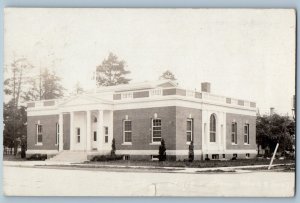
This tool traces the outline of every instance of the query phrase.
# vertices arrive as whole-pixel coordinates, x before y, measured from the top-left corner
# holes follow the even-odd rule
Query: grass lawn
[[[11,155],[3,155],[3,161],[26,161],[26,159],[22,159],[20,155],[20,154],[15,155],[17,156]]]
[[[164,167],[185,167],[200,168],[221,167],[241,166],[262,165],[266,165],[270,163],[270,159],[242,159],[240,160],[229,160],[223,161],[219,160],[201,161],[188,162],[180,161],[167,161],[163,162],[153,161],[132,161],[134,160],[128,161],[124,160],[112,161],[90,162],[86,163],[90,163],[102,165],[112,165],[133,166],[143,166]],[[275,159],[272,164],[286,164],[295,163],[295,161],[293,160],[281,160]]]

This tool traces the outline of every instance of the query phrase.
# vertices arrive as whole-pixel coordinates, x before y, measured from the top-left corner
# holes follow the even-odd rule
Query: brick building
[[[95,155],[110,153],[113,138],[115,138],[117,153],[123,155],[127,159],[155,159],[158,154],[158,149],[161,139],[165,140],[167,151],[167,158],[174,160],[183,160],[188,158],[188,147],[192,140],[194,144],[195,160],[202,160],[206,158],[215,159],[229,159],[235,156],[239,158],[250,158],[255,156],[257,152],[256,139],[256,104],[252,102],[215,95],[210,93],[210,83],[201,83],[201,91],[191,91],[180,88],[176,83],[166,80],[130,84],[99,88],[92,92],[68,97],[63,99],[28,102],[27,107],[27,114],[28,118],[27,125],[27,155],[42,153],[51,156],[69,151],[79,152],[88,157]]]

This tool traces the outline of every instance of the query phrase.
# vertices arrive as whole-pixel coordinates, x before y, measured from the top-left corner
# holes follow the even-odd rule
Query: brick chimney
[[[201,83],[201,91],[204,92],[210,93],[211,91],[211,84],[208,82],[205,82]]]
[[[270,109],[270,115],[271,117],[274,113],[275,109],[276,108],[272,107]]]

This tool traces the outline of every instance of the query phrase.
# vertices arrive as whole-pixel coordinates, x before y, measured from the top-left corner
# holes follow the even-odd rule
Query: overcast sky
[[[181,86],[192,89],[200,89],[201,82],[211,82],[212,93],[238,98],[255,101],[261,113],[268,112],[270,107],[275,107],[276,112],[282,114],[291,113],[291,103],[295,90],[295,14],[293,10],[246,10],[186,9],[149,10],[141,9],[136,10],[116,9],[112,10],[104,9],[7,9],[5,13],[5,64],[8,69],[13,58],[26,57],[34,66],[51,67],[63,78],[63,84],[67,89],[72,89],[78,80],[85,87],[91,87],[90,76],[95,69],[111,51],[128,63],[126,68],[132,72],[128,77],[134,82],[156,80],[166,69],[173,72]]]

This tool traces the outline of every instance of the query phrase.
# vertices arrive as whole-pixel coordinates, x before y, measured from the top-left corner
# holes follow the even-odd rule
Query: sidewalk
[[[58,168],[61,167],[65,168],[66,167],[71,167],[83,169],[120,169],[127,170],[133,169],[138,170],[138,169],[151,171],[156,170],[160,170],[161,172],[184,173],[210,172],[234,172],[243,173],[250,172],[250,170],[244,170],[250,168],[257,168],[268,167],[268,165],[253,165],[245,166],[223,167],[201,168],[178,167],[172,167],[144,166],[110,165],[102,165],[98,163],[97,164],[91,163],[79,163],[63,162],[41,161],[24,161],[20,162],[16,161],[3,161],[3,166],[26,167],[44,167],[46,166]],[[272,167],[276,166],[287,165],[293,165],[291,164],[273,164]]]

